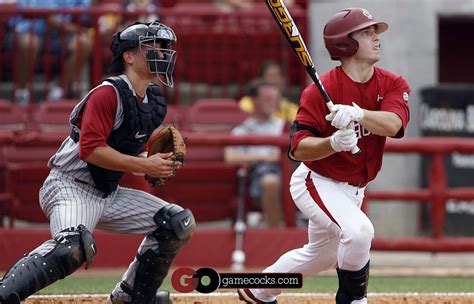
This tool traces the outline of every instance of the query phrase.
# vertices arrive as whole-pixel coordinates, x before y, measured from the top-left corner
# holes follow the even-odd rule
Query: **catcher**
[[[166,114],[166,104],[160,89],[156,84],[160,82],[170,87],[174,84],[172,74],[176,56],[173,47],[177,38],[171,28],[157,21],[149,24],[136,23],[115,34],[111,47],[114,58],[109,70],[120,75],[106,79],[103,83],[90,91],[75,108],[70,117],[72,131],[49,161],[50,173],[40,191],[40,205],[49,219],[52,238],[27,254],[11,267],[0,281],[0,303],[18,303],[39,290],[72,273],[85,263],[87,268],[93,261],[97,251],[93,234],[95,228],[124,233],[145,235],[133,261],[109,296],[108,303],[172,303],[167,291],[157,292],[180,248],[188,242],[195,228],[195,221],[191,211],[174,204],[170,204],[146,192],[117,186],[124,172],[140,173],[153,183],[162,184],[176,172],[185,160],[185,146],[178,132],[172,128],[163,128],[151,143],[148,157],[140,157],[153,131],[159,127]]]

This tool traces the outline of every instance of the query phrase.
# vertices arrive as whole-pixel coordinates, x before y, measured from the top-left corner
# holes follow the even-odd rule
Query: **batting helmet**
[[[112,73],[124,73],[124,64],[122,54],[126,51],[138,47],[148,63],[150,72],[164,76],[166,82],[160,78],[161,82],[170,87],[173,87],[173,78],[172,76],[176,59],[176,51],[172,49],[177,40],[175,33],[171,28],[163,24],[157,20],[151,23],[145,23],[137,22],[131,25],[122,31],[115,34],[110,47],[114,58],[108,70]],[[160,48],[155,44],[160,42]],[[158,53],[161,52],[163,56]]]
[[[338,60],[342,57],[348,57],[354,55],[357,51],[359,46],[357,41],[349,36],[352,33],[358,30],[374,25],[376,26],[376,32],[381,33],[387,30],[388,24],[384,22],[378,22],[374,20],[372,16],[367,10],[360,8],[348,8],[340,11],[330,18],[324,28],[323,35],[326,47],[330,55],[332,60]]]

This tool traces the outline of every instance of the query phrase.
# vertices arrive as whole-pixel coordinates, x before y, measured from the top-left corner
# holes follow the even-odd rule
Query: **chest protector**
[[[129,155],[136,156],[142,151],[146,143],[155,129],[159,127],[166,115],[167,110],[165,100],[159,87],[155,85],[149,86],[146,92],[148,99],[148,103],[143,103],[135,97],[125,81],[119,77],[112,77],[105,80],[115,85],[114,86],[118,91],[121,98],[123,113],[123,121],[119,128],[112,131],[107,140],[108,145],[121,153]],[[106,169],[88,163],[88,167],[97,188],[102,191],[107,195],[116,189],[120,180],[124,173]]]

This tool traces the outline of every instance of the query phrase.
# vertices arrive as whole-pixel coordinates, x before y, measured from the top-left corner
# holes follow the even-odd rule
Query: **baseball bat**
[[[308,50],[304,42],[303,38],[283,1],[284,0],[265,0],[265,1],[273,16],[278,26],[287,40],[290,46],[295,53],[309,75],[321,93],[329,110],[332,112],[332,108],[334,104],[327,93],[322,83],[316,70]],[[356,146],[350,151],[354,156],[362,151]]]

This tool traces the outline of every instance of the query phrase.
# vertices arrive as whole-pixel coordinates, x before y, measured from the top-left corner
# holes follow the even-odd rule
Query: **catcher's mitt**
[[[173,154],[170,158],[170,160],[177,161],[181,162],[183,166],[184,164],[186,153],[186,147],[185,142],[182,136],[178,130],[174,127],[169,126],[161,129],[152,139],[149,146],[148,156],[151,156],[157,153],[166,153],[173,152]],[[169,177],[156,178],[146,177],[146,178],[152,186],[158,185],[161,186],[164,184]]]

